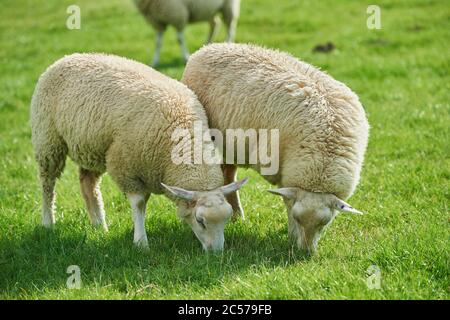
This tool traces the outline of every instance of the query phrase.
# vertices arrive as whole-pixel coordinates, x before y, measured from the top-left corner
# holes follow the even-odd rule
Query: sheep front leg
[[[226,197],[228,202],[229,202],[233,209],[234,215],[233,213],[233,218],[236,219],[239,215],[243,220],[244,218],[244,211],[241,204],[239,194],[239,192],[237,191],[230,194]],[[224,184],[226,185],[236,181],[237,177],[237,166],[233,165],[225,164],[222,167],[224,178]]]
[[[187,48],[183,31],[178,31],[177,34],[177,38],[182,51],[182,54],[186,62],[188,61],[189,57],[189,52]]]
[[[127,196],[129,200],[132,210],[133,214],[134,226],[134,244],[142,248],[148,248],[148,241],[145,228],[145,217],[146,205],[150,195],[146,194],[128,193]]]

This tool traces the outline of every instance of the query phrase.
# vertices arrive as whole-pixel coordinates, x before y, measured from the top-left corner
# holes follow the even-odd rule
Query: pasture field
[[[362,216],[341,214],[323,236],[316,254],[307,260],[300,256],[287,238],[287,216],[281,199],[266,192],[270,185],[252,171],[240,170],[239,177],[250,176],[252,180],[242,189],[241,196],[247,219],[228,224],[225,230],[226,247],[222,255],[205,254],[191,230],[176,218],[174,205],[162,196],[152,197],[149,203],[146,225],[150,247],[148,252],[140,252],[132,245],[132,222],[129,203],[106,174],[102,186],[110,232],[104,233],[91,227],[79,190],[77,167],[70,160],[57,186],[57,227],[50,231],[40,227],[40,188],[30,140],[29,113],[30,100],[38,77],[48,66],[63,55],[75,52],[108,52],[150,64],[154,46],[154,32],[138,13],[131,0],[3,0],[0,13],[0,298],[5,299],[403,299],[450,299],[450,249],[449,190],[450,166],[449,125],[450,78],[449,73],[450,7],[448,2],[437,0],[377,0],[381,10],[382,30],[371,30],[366,27],[368,1],[301,0],[243,0],[236,42],[249,42],[280,49],[321,68],[353,89],[360,97],[371,125],[370,140],[360,185],[348,202],[366,214]],[[167,32],[161,55],[160,71],[177,79],[181,77],[184,65],[173,28]],[[191,53],[200,48],[206,38],[208,27],[206,23],[187,27],[186,36]],[[81,30],[70,30],[66,28],[67,6],[75,4],[81,8]],[[81,267],[81,289],[68,289],[66,269],[71,265]],[[381,286],[378,290],[367,285],[371,265],[380,271]],[[331,41],[337,48],[329,53],[313,52],[315,45]],[[216,40],[225,40],[224,25]]]

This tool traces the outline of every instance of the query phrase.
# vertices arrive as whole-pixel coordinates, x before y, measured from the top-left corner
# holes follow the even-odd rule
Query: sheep
[[[235,38],[237,23],[240,11],[240,0],[134,0],[135,3],[139,10],[146,19],[153,27],[157,33],[156,44],[152,66],[157,66],[159,62],[160,52],[162,44],[163,35],[168,25],[174,26],[177,31],[177,39],[181,48],[183,56],[186,62],[189,57],[189,51],[187,48],[184,36],[184,29],[188,23],[192,23],[204,21],[208,21],[210,25],[210,30],[206,42],[210,43],[217,32],[220,23],[217,14],[221,13],[227,28],[227,42],[233,42]]]
[[[324,227],[332,222],[338,211],[361,214],[344,201],[352,195],[358,183],[368,140],[369,125],[363,108],[356,94],[343,84],[320,70],[285,53],[252,45],[240,44],[212,44],[202,48],[190,57],[182,77],[182,82],[195,92],[206,111],[210,127],[215,128],[225,135],[228,128],[279,129],[279,169],[276,174],[263,176],[266,180],[280,188],[268,191],[283,197],[288,213],[288,232],[297,242],[299,248],[308,255],[314,252]],[[236,165],[224,164],[224,183],[235,181]],[[243,214],[237,191],[227,197],[234,211]],[[261,164],[246,165],[261,172]]]
[[[55,198],[54,189],[56,180],[64,169],[66,157],[70,157],[80,168],[79,173],[81,190],[92,224],[107,230],[102,198],[99,186],[102,174],[108,172],[123,193],[127,196],[132,208],[134,224],[134,243],[140,247],[149,247],[144,224],[146,205],[151,194],[161,194],[164,190],[178,206],[178,216],[190,226],[205,250],[221,250],[224,245],[224,226],[233,211],[224,196],[240,188],[246,180],[224,186],[220,164],[176,165],[171,161],[171,151],[177,144],[171,138],[171,134],[180,127],[190,131],[193,121],[201,121],[204,130],[208,129],[204,110],[193,92],[184,85],[140,63],[113,55],[95,54],[74,54],[65,57],[51,65],[40,77],[33,94],[30,111],[32,134],[32,143],[39,170],[42,187],[42,224],[49,228],[55,223],[54,204]],[[210,136],[206,136],[202,145],[207,150],[213,146]]]

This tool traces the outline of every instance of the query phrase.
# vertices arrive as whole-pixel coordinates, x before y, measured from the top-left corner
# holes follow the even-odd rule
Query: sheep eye
[[[196,215],[196,218],[195,216],[196,220],[200,226],[204,229],[206,229],[206,227],[204,223],[204,220],[203,219],[199,219]]]

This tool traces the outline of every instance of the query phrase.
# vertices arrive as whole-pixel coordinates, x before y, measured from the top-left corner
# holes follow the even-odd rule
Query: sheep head
[[[170,192],[175,198],[180,200],[178,208],[178,216],[186,222],[192,229],[194,233],[199,240],[206,251],[219,251],[223,250],[224,244],[224,227],[232,215],[232,208],[224,196],[236,191],[244,185],[248,180],[248,178],[241,180],[210,191],[193,191],[187,190],[177,187],[169,186],[162,184],[164,188]]]
[[[285,202],[288,212],[288,221],[289,235],[293,237],[297,242],[298,247],[308,255],[312,253],[316,250],[318,242],[324,230],[334,219],[338,212],[346,212],[358,214],[363,214],[344,201],[332,194],[326,193],[318,193],[310,192],[294,187],[288,187],[286,188],[281,188],[268,191],[274,194],[281,195]]]

